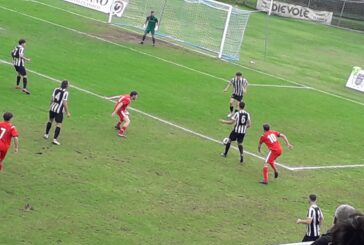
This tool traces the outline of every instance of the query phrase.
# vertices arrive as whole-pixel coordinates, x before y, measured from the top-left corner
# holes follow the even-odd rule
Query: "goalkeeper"
[[[142,44],[143,44],[145,40],[147,34],[150,32],[152,36],[153,46],[155,46],[155,40],[154,35],[156,30],[158,30],[158,20],[154,15],[154,11],[151,11],[151,12],[150,16],[147,17],[145,22],[144,25],[144,29],[145,29],[143,37],[141,42],[139,43]]]

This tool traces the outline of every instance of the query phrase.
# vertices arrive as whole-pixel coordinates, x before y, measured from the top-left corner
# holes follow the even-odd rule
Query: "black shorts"
[[[241,96],[234,94],[232,94],[231,98],[232,98],[240,102],[243,100],[243,96],[241,94]]]
[[[27,75],[26,70],[24,66],[16,66],[14,65],[15,70],[22,76],[26,76]]]
[[[302,241],[303,242],[316,241],[319,237],[320,236],[315,237],[317,236],[309,236],[305,235]]]
[[[240,145],[243,141],[245,136],[245,134],[236,133],[234,130],[230,133],[229,139],[232,141],[237,141]]]
[[[49,112],[49,119],[52,120],[54,119],[56,123],[62,123],[63,121],[63,113],[57,113],[50,111]]]

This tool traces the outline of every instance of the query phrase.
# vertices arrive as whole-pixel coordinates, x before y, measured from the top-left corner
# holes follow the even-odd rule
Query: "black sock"
[[[19,86],[21,78],[22,77],[18,75],[17,78],[16,82],[17,86]]]
[[[57,139],[60,133],[61,129],[60,127],[56,127],[54,137],[54,139]]]
[[[146,38],[146,35],[143,35],[142,42],[144,42]]]
[[[243,156],[243,146],[242,145],[238,145],[239,151],[241,156]]]
[[[233,106],[230,106],[230,111],[232,114],[234,107]]]
[[[23,77],[23,88],[26,89],[27,87],[27,78],[25,77]]]
[[[227,155],[230,147],[231,143],[227,143],[225,147],[225,150],[224,155]]]
[[[152,37],[153,44],[155,44],[155,39],[156,38]]]
[[[46,134],[48,135],[51,128],[52,124],[51,122],[48,122],[46,126]]]

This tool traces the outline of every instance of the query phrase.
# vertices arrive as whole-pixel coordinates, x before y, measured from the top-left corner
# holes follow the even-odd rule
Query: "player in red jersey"
[[[11,139],[14,138],[15,149],[15,153],[19,152],[18,151],[19,146],[18,139],[18,133],[15,126],[13,126],[10,122],[13,116],[13,114],[9,112],[5,112],[3,116],[4,121],[0,123],[0,172],[3,168],[3,162],[4,160],[11,143]]]
[[[115,129],[119,130],[118,135],[122,137],[126,137],[124,133],[129,125],[130,125],[130,120],[128,114],[127,108],[131,102],[132,101],[136,100],[138,97],[138,93],[135,91],[133,91],[129,94],[111,97],[108,99],[112,99],[119,98],[119,99],[115,106],[112,115],[112,117],[114,117],[116,113],[118,115],[120,120],[119,121],[115,127]]]
[[[263,176],[264,180],[259,183],[264,184],[268,184],[268,163],[273,169],[275,174],[275,178],[279,177],[278,176],[278,172],[277,169],[275,165],[275,161],[282,153],[282,148],[279,141],[278,140],[279,137],[282,137],[286,144],[289,149],[291,149],[294,147],[289,142],[287,137],[283,134],[279,132],[271,130],[270,129],[270,125],[268,124],[264,124],[263,126],[264,132],[263,134],[260,138],[258,148],[258,152],[261,153],[261,147],[262,143],[265,143],[269,150],[269,152],[266,158],[265,163],[263,169]]]

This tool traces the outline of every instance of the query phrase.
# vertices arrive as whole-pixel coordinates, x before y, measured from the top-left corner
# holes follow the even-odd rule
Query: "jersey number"
[[[2,139],[5,134],[6,130],[5,128],[0,128],[0,139]]]
[[[246,122],[246,117],[244,116],[242,116],[241,120],[241,124],[243,124],[243,126]]]
[[[55,102],[59,102],[61,94],[62,93],[57,93],[54,98]]]
[[[268,138],[271,142],[272,143],[273,143],[277,142],[277,138],[276,135],[272,134],[271,134],[267,136]]]

